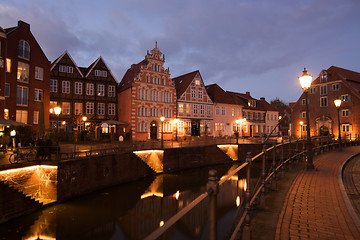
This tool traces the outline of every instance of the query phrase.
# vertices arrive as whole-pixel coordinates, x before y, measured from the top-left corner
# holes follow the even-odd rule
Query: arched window
[[[30,45],[24,40],[20,40],[19,43],[18,52],[18,56],[22,58],[29,59],[30,59]]]

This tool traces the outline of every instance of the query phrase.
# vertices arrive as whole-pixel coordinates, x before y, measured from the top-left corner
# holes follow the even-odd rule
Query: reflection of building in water
[[[154,181],[150,179],[128,184],[111,189],[104,193],[96,193],[89,196],[53,206],[43,210],[37,221],[34,217],[33,223],[17,221],[18,228],[27,229],[25,235],[20,235],[27,239],[37,239],[38,235],[42,239],[72,239],[142,239],[158,228],[161,221],[166,221],[189,204],[202,193],[206,191],[205,180],[194,188],[194,175],[190,176],[170,174],[157,175]],[[191,239],[198,239],[204,236],[206,227],[208,223],[208,199],[206,199],[186,215],[172,228],[165,233],[164,239],[177,238],[184,236]],[[219,223],[223,216],[236,208],[236,197],[243,191],[245,179],[238,180],[238,176],[233,176],[230,180],[223,184],[218,195],[218,217]],[[0,236],[2,230],[0,226]]]

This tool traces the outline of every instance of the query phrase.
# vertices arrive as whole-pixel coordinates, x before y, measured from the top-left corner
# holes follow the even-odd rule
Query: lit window
[[[70,102],[63,102],[62,105],[62,112],[60,112],[64,115],[70,115],[70,111],[71,107],[70,106]]]
[[[66,93],[69,94],[70,92],[70,81],[62,81],[62,93]]]
[[[82,103],[75,103],[74,106],[74,114],[77,115],[82,115]]]
[[[200,85],[200,80],[195,80],[195,85]]]
[[[39,89],[35,89],[34,92],[34,101],[41,101],[39,102],[43,101],[43,90]]]
[[[35,69],[35,79],[39,80],[43,80],[43,68],[39,67],[36,66]]]
[[[186,104],[186,113],[190,113],[190,104]]]
[[[11,59],[7,58],[6,61],[6,72],[10,73],[11,71]]]
[[[50,92],[57,92],[57,80],[53,79],[50,79]]]
[[[4,109],[4,119],[10,120],[9,119],[9,109]]]
[[[50,101],[50,114],[54,114],[53,108],[54,109],[56,106],[57,108],[57,101]],[[63,109],[62,112],[63,114]]]
[[[183,112],[184,108],[183,110],[184,104],[180,103],[179,104],[178,108],[179,106],[179,113],[183,113]]]
[[[19,82],[23,82],[28,83],[29,81],[29,64],[27,64],[22,62],[18,62],[17,79]]]
[[[28,106],[28,89],[27,87],[17,86],[17,105],[24,106]]]
[[[26,41],[22,40],[19,41],[18,52],[18,56],[25,59],[29,60],[30,58],[30,46]]]
[[[27,118],[28,112],[24,110],[16,110],[16,121],[19,122],[26,124],[27,124]]]
[[[235,109],[233,108],[232,107],[231,116],[235,116]]]

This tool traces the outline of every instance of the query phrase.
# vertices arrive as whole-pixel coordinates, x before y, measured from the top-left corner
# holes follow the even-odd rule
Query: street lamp
[[[302,140],[302,131],[303,125],[303,121],[300,121],[300,126],[301,138]]]
[[[341,101],[342,103],[341,99],[337,99],[333,101],[335,102],[334,103],[337,109],[338,115],[338,130],[339,134],[338,139],[338,144],[339,146],[338,151],[342,151],[341,135],[341,131],[340,118],[340,111]]]
[[[59,119],[58,119],[61,112],[61,107],[58,107],[58,106],[54,108],[54,112],[57,117],[56,126],[57,130],[56,128],[57,133],[56,142],[58,146],[59,143],[59,129],[58,127],[59,123]]]
[[[165,118],[166,117],[162,116],[160,118],[162,124],[161,125],[161,148],[162,150],[164,148],[163,143],[164,145],[163,140],[163,131],[164,133],[163,125]]]
[[[308,74],[306,68],[304,68],[303,73],[303,74],[299,79],[301,86],[305,93],[306,107],[306,120],[307,126],[306,124],[307,136],[307,169],[310,170],[314,169],[313,160],[312,146],[310,134],[310,123],[309,118],[308,99],[308,89],[310,88],[312,79],[312,76]]]

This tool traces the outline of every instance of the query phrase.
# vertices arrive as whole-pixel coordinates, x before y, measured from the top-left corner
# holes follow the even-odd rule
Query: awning
[[[7,126],[26,126],[28,125],[20,122],[17,122],[12,120],[8,120],[6,119],[0,118],[0,125]]]
[[[103,121],[100,125],[104,124],[105,123],[109,125],[125,125],[125,126],[130,124],[122,122],[121,122],[114,120],[105,120],[107,121]]]

